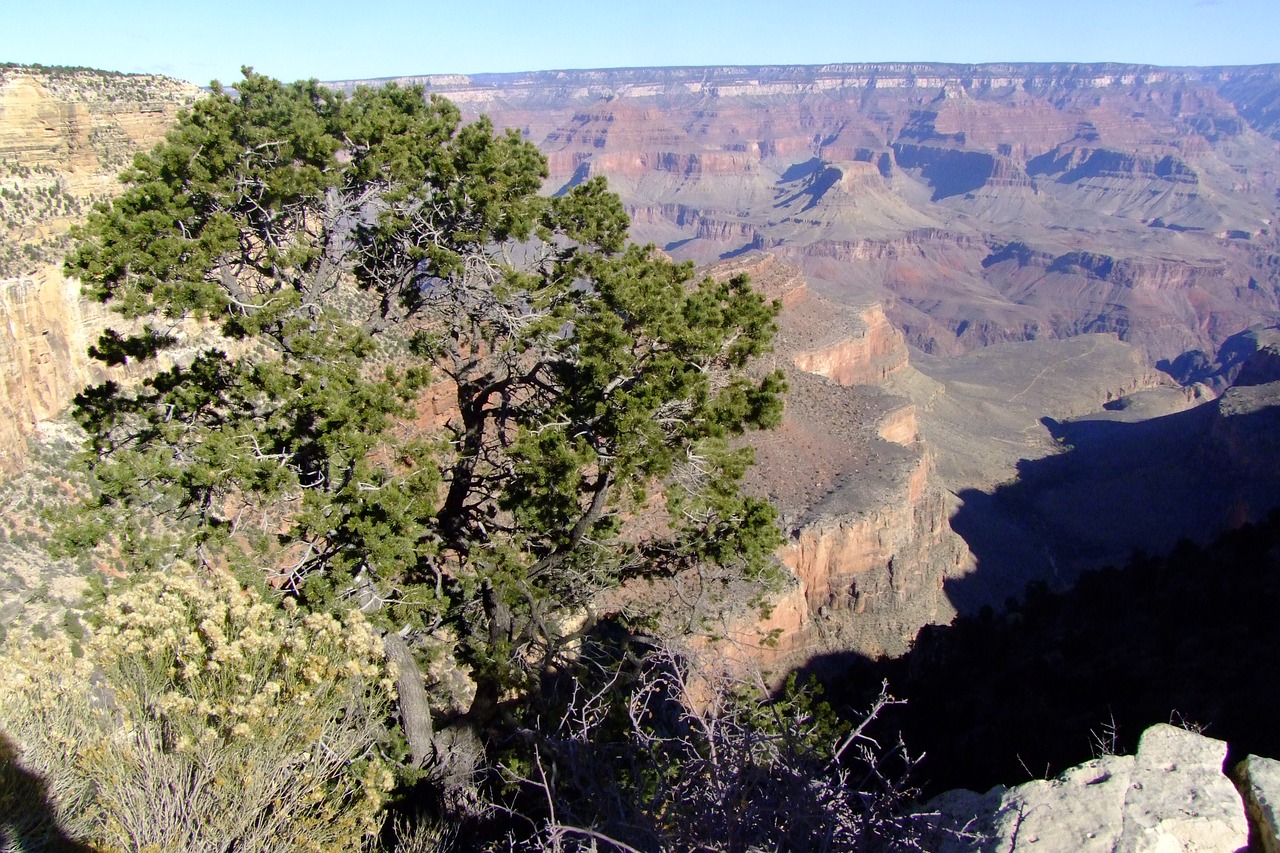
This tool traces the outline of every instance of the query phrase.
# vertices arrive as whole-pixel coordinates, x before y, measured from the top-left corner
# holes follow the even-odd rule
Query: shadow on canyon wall
[[[1040,420],[1064,451],[1054,456],[1018,462],[1016,480],[989,493],[969,488],[958,495],[962,503],[952,520],[952,528],[966,541],[977,562],[977,572],[947,582],[947,594],[959,612],[971,615],[984,605],[1000,606],[1010,597],[1019,597],[1028,583],[1041,580],[1057,591],[1068,587],[1084,570],[1124,559],[1135,550],[1157,553],[1168,551],[1181,537],[1203,542],[1228,526],[1237,487],[1230,472],[1208,468],[1206,441],[1214,416],[1211,404],[1135,423],[1098,419],[1059,422],[1047,417]]]
[[[900,732],[911,751],[926,754],[916,781],[928,795],[959,786],[976,790],[1050,776],[1104,752],[1133,753],[1142,730],[1159,721],[1203,726],[1206,735],[1229,741],[1233,760],[1247,754],[1280,755],[1280,731],[1274,710],[1280,706],[1280,659],[1273,652],[1280,642],[1280,511],[1263,522],[1230,531],[1205,550],[1185,539],[1165,558],[1135,556],[1122,568],[1086,572],[1069,592],[1056,595],[1038,581],[1005,613],[986,607],[947,626],[925,627],[906,657],[874,661],[855,655],[829,655],[810,662],[804,672],[819,676],[834,707],[856,711],[867,706],[885,678],[895,696],[908,701],[880,719],[883,738]]]
[[[1132,752],[1143,729],[1157,722],[1190,723],[1231,744],[1233,754],[1280,755],[1280,657],[1280,509],[1280,482],[1275,455],[1249,454],[1231,435],[1253,436],[1264,449],[1280,441],[1280,405],[1221,419],[1218,403],[1132,424],[1112,420],[1042,421],[1067,452],[1019,464],[1019,479],[991,493],[966,492],[953,524],[977,557],[977,571],[947,583],[946,592],[962,615],[951,625],[923,628],[908,655],[892,661],[839,653],[814,659],[801,671],[822,680],[834,705],[854,711],[867,706],[884,678],[906,704],[882,718],[886,736],[900,731],[910,750],[926,753],[918,782],[927,794],[961,786],[977,790],[1052,775],[1104,751]]]

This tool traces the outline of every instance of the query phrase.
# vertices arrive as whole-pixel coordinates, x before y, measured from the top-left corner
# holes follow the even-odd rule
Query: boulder
[[[1256,833],[1256,845],[1265,853],[1280,853],[1280,781],[1280,761],[1251,755],[1237,769],[1246,806]]]
[[[1012,788],[997,787],[983,795],[961,790],[944,793],[929,803],[933,824],[928,849],[952,853],[1008,853],[1021,850],[1138,853],[1170,851],[1238,851],[1247,847],[1248,829],[1243,804],[1234,786],[1221,771],[1228,745],[1169,725],[1157,725],[1143,733],[1137,756],[1107,756],[1080,765],[1051,780],[1038,780]]]

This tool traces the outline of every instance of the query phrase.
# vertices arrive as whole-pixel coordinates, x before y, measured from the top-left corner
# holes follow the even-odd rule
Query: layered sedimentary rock
[[[622,193],[638,239],[655,241],[677,258],[730,258],[773,283],[787,305],[777,357],[794,389],[782,433],[764,440],[756,488],[779,501],[793,539],[784,558],[800,580],[795,599],[774,609],[799,649],[839,644],[874,651],[899,648],[913,627],[948,615],[942,579],[966,568],[967,554],[944,522],[955,501],[937,484],[936,467],[951,490],[990,486],[1020,472],[1014,466],[1057,448],[1039,418],[1061,419],[1159,381],[1147,364],[1193,351],[1215,352],[1243,328],[1280,319],[1280,246],[1276,234],[1279,126],[1270,107],[1280,89],[1277,69],[1159,69],[1124,66],[1033,66],[844,65],[803,68],[648,69],[419,79],[474,114],[485,112],[539,144],[550,159],[552,193],[602,173]],[[34,272],[59,250],[62,230],[92,198],[114,189],[112,176],[132,150],[149,144],[195,90],[152,79],[6,69],[0,77],[0,150],[9,258],[32,284],[9,287],[12,322],[3,357],[12,382],[6,386],[14,427],[0,426],[0,441],[9,441],[54,408],[50,400],[79,383],[84,367],[73,363],[93,318],[68,308],[62,321],[45,294],[64,286]],[[1030,346],[1011,363],[1037,366],[1013,385],[985,388],[933,364],[909,365],[903,340],[938,356],[963,355],[997,344]],[[1080,395],[1032,413],[1055,376],[1097,368]],[[1010,411],[1025,421],[980,433],[942,416]],[[965,456],[973,435],[1008,440],[995,466]],[[772,274],[745,253],[764,247],[775,260]],[[1074,351],[1043,347],[1052,338],[1076,338]],[[70,366],[48,366],[65,348]]]
[[[172,124],[178,110],[190,105],[201,92],[196,86],[157,76],[120,74],[74,69],[7,67],[0,70],[0,240],[4,245],[0,258],[0,277],[35,273],[43,264],[58,260],[66,231],[86,213],[93,202],[118,193],[117,176],[137,152],[151,148]]]
[[[1196,69],[1117,65],[987,65],[879,64],[796,67],[732,67],[543,72],[524,74],[405,78],[456,100],[469,114],[488,113],[498,125],[518,128],[549,155],[552,191],[604,174],[625,198],[638,239],[655,241],[676,256],[705,260],[766,247],[800,263],[816,286],[836,301],[880,300],[910,343],[933,353],[952,354],[999,342],[1109,331],[1140,347],[1153,362],[1196,349],[1212,353],[1231,335],[1253,324],[1280,319],[1279,124],[1280,70],[1276,66]]]
[[[835,304],[812,291],[799,269],[765,254],[712,267],[713,275],[748,272],[759,289],[783,303],[777,347],[770,363],[786,372],[789,387],[783,421],[779,430],[754,437],[757,464],[748,476],[751,490],[768,497],[780,510],[788,540],[778,556],[796,581],[791,593],[775,604],[771,618],[740,632],[744,640],[769,636],[771,647],[758,650],[768,659],[802,660],[824,651],[853,650],[869,655],[902,653],[922,625],[949,621],[954,612],[942,591],[945,580],[962,574],[971,566],[968,551],[947,524],[948,505],[929,450],[920,439],[913,402],[884,388],[886,379],[909,368],[905,343],[875,303],[859,306]]]
[[[0,68],[0,307],[5,321],[0,336],[0,472],[10,470],[21,460],[23,439],[38,422],[58,415],[85,383],[102,375],[89,361],[85,351],[107,320],[105,310],[80,300],[78,284],[62,279],[60,264],[70,226],[81,219],[94,202],[119,192],[118,174],[137,151],[146,150],[160,140],[178,112],[200,94],[196,87],[166,78],[66,69]]]
[[[77,283],[66,281],[56,269],[47,269],[32,278],[0,280],[0,309],[6,321],[0,329],[0,472],[9,471],[20,465],[24,454],[23,439],[34,431],[38,423],[61,414],[72,397],[92,379],[102,378],[86,355],[89,342],[106,321],[103,307],[81,300]]]

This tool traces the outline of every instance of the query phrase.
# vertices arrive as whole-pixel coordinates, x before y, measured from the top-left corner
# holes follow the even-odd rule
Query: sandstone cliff
[[[957,609],[969,612],[1019,596],[1029,580],[1066,584],[1099,559],[1123,559],[1141,531],[1141,546],[1163,551],[1180,535],[1209,535],[1232,521],[1211,509],[1214,497],[1196,495],[1169,460],[1174,448],[1199,446],[1206,429],[1185,421],[1155,421],[1159,441],[1140,429],[1101,456],[1093,443],[1063,435],[1072,417],[1148,420],[1209,405],[1208,397],[1178,386],[1148,364],[1139,350],[1109,334],[1001,344],[947,359],[916,354],[912,363],[903,339],[875,302],[858,305],[826,299],[799,269],[774,255],[751,254],[710,268],[718,276],[747,271],[761,290],[784,303],[773,364],[785,370],[790,388],[782,428],[757,438],[757,466],[750,474],[752,487],[779,507],[789,540],[779,555],[796,582],[765,623],[742,630],[740,639],[757,646],[765,636],[775,645],[759,653],[774,666],[840,651],[870,656],[903,654],[923,625],[948,622]],[[1242,438],[1217,443],[1219,457],[1234,447],[1235,457],[1202,467],[1238,471],[1269,451]],[[1159,495],[1141,497],[1140,488],[1154,477],[1164,484]],[[1204,521],[1200,528],[1185,527],[1191,515]],[[1104,521],[1088,508],[1107,505]],[[1083,444],[1079,453],[1066,453],[1072,440]],[[1262,506],[1264,497],[1252,496],[1248,506]]]
[[[6,325],[0,331],[0,472],[11,470],[21,460],[23,441],[38,422],[58,415],[86,382],[102,376],[89,362],[85,351],[108,318],[103,308],[81,301],[77,284],[63,280],[59,267],[71,225],[80,220],[95,201],[113,196],[120,186],[116,177],[136,152],[149,148],[159,141],[179,111],[200,95],[196,87],[166,78],[63,69],[0,67],[0,305]]]
[[[78,283],[66,281],[55,267],[48,267],[32,278],[0,280],[0,308],[7,323],[0,330],[0,458],[0,472],[11,471],[20,465],[25,455],[24,439],[33,432],[39,422],[54,418],[64,411],[72,397],[91,380],[100,380],[103,375],[87,358],[87,348],[106,321],[104,308],[80,299]]]
[[[870,655],[903,653],[922,625],[949,621],[954,612],[943,592],[944,580],[963,574],[971,566],[968,551],[948,525],[948,505],[929,450],[920,439],[914,405],[907,398],[885,391],[885,381],[909,367],[906,344],[875,303],[856,307],[832,303],[812,291],[799,269],[770,255],[755,255],[712,267],[715,276],[748,272],[758,288],[784,303],[773,364],[785,371],[789,386],[782,428],[755,438],[757,464],[749,475],[751,489],[768,497],[780,510],[788,540],[778,555],[796,581],[792,592],[775,604],[771,618],[738,633],[770,664],[802,661],[824,651],[853,650]],[[760,636],[769,637],[771,646],[760,648]]]
[[[191,104],[201,91],[196,86],[162,77],[67,69],[10,67],[0,68],[0,241],[5,245],[0,261],[0,278],[33,273],[43,265],[60,260],[67,230],[85,214],[94,201],[115,195],[119,186],[117,176],[137,152],[151,148],[171,125],[178,110]]]

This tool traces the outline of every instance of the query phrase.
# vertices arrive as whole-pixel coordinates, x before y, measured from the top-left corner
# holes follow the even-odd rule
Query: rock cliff
[[[770,618],[739,633],[771,664],[800,661],[824,651],[855,650],[871,656],[902,653],[922,625],[949,621],[954,612],[942,591],[945,580],[964,574],[972,563],[966,548],[947,523],[949,507],[930,451],[920,439],[914,404],[908,398],[886,391],[886,380],[909,368],[906,344],[876,303],[856,306],[836,304],[813,292],[799,268],[771,256],[758,254],[711,267],[712,275],[750,274],[757,287],[783,303],[773,364],[786,372],[789,386],[781,429],[755,438],[757,464],[748,476],[751,489],[770,498],[781,512],[788,540],[778,556],[797,581],[791,593],[776,605]],[[758,636],[771,634],[769,648],[759,647]]]
[[[117,176],[137,152],[153,147],[172,123],[178,110],[190,105],[201,92],[196,86],[162,77],[67,69],[8,66],[0,68],[0,242],[4,246],[0,261],[0,278],[28,275],[61,258],[67,230],[85,214],[93,202],[116,194],[118,186]]]
[[[105,310],[80,298],[78,284],[64,280],[58,270],[50,266],[31,278],[0,280],[0,307],[6,322],[0,330],[0,450],[0,472],[12,471],[20,465],[25,455],[24,440],[40,422],[57,417],[88,381],[103,378],[85,354],[96,332],[105,324]]]
[[[1213,352],[1231,335],[1253,324],[1280,320],[1280,157],[1277,153],[1280,67],[1164,68],[1110,64],[1038,64],[947,65],[922,63],[563,71],[518,74],[407,78],[520,131],[551,157],[553,191],[601,173],[620,191],[634,219],[635,237],[656,242],[677,257],[708,260],[752,249],[773,249],[798,263],[833,301],[879,301],[913,346],[951,355],[997,342],[1111,331],[1140,348],[1153,362],[1193,350]]]
[[[647,69],[412,79],[534,139],[551,160],[550,192],[603,173],[621,193],[633,219],[633,233],[684,259],[728,258],[725,269],[747,267],[785,300],[778,357],[794,388],[782,432],[762,444],[756,488],[779,501],[793,539],[783,558],[801,581],[795,602],[775,609],[797,649],[843,644],[873,652],[902,648],[914,627],[948,617],[943,578],[967,571],[971,558],[945,522],[958,501],[949,492],[990,487],[1017,474],[1019,463],[1057,450],[1038,418],[1070,418],[1127,393],[1160,385],[1148,361],[1216,350],[1244,327],[1280,320],[1278,128],[1266,106],[1280,89],[1280,72],[1271,69],[1162,69],[1113,65],[961,66],[913,64],[759,68]],[[114,175],[131,151],[151,143],[196,90],[157,78],[5,68],[0,85],[0,179],[8,261],[23,275],[4,287],[10,331],[0,350],[10,422],[0,424],[0,463],[13,459],[19,438],[87,378],[79,354],[100,316],[65,301],[70,289],[43,266],[60,251],[66,226],[94,199],[114,190]],[[938,356],[970,356],[950,367],[940,360],[908,363],[906,343]],[[1044,342],[1073,338],[1060,352]]]
[[[0,334],[0,472],[10,471],[23,457],[23,440],[38,422],[58,415],[84,383],[102,376],[88,361],[85,350],[108,319],[103,308],[81,301],[77,284],[63,280],[59,267],[71,225],[80,220],[94,203],[118,192],[118,174],[136,152],[150,148],[161,139],[178,111],[199,96],[197,87],[165,78],[78,70],[6,66],[0,69],[0,306],[5,322]]]

